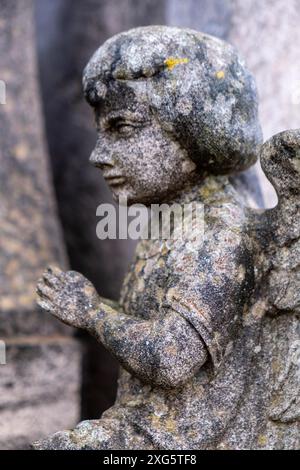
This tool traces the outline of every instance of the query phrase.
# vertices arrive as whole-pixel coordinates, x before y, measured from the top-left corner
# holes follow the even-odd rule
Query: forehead
[[[115,114],[119,112],[126,112],[133,115],[136,114],[140,116],[148,114],[149,110],[149,103],[145,94],[141,93],[141,90],[125,81],[112,80],[106,87],[106,91],[104,96],[99,101],[97,108],[98,113],[102,116],[105,116],[109,114]]]

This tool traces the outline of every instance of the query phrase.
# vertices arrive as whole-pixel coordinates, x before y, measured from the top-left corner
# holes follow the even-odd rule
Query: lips
[[[110,186],[118,186],[124,183],[125,183],[126,179],[124,176],[120,175],[104,175],[105,180],[109,183]]]

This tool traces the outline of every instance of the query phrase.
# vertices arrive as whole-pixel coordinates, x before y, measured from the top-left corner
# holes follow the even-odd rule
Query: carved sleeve
[[[181,315],[193,325],[206,346],[215,369],[219,368],[228,349],[234,345],[235,338],[252,293],[254,285],[254,273],[250,241],[247,234],[233,226],[222,229],[207,235],[208,239],[199,253],[197,262],[190,259],[186,271],[186,276],[181,276],[179,282],[169,288],[166,297],[166,305]]]
[[[179,386],[190,378],[202,365],[206,360],[207,356],[206,349],[194,327],[179,314],[171,310],[163,316],[153,320],[140,320],[112,309],[104,308],[95,319],[90,331],[118,360],[124,368],[141,379],[154,385],[168,388]]]
[[[235,331],[253,288],[253,265],[247,236],[241,226],[236,224],[216,226],[207,232],[205,243],[201,248],[189,250],[185,248],[174,253],[174,260],[170,259],[169,272],[169,284],[162,307],[162,313],[154,320],[141,320],[113,309],[104,308],[96,318],[91,331],[106,348],[118,359],[122,366],[141,379],[159,386],[170,387],[178,386],[191,378],[210,356],[214,367],[219,367],[229,343],[234,340]]]

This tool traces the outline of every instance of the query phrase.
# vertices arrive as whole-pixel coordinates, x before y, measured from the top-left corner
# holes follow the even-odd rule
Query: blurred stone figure
[[[0,377],[0,448],[26,448],[31,441],[50,428],[54,430],[67,421],[71,426],[79,417],[80,360],[80,349],[78,343],[71,338],[72,331],[47,317],[37,308],[35,290],[36,278],[40,276],[46,263],[58,263],[67,268],[66,257],[57,215],[45,144],[36,65],[33,7],[33,1],[0,0],[0,77],[6,85],[6,102],[0,105],[0,302],[0,338],[6,342],[6,365],[1,366]]]
[[[122,367],[116,403],[100,419],[81,422],[74,430],[59,432],[34,444],[36,449],[267,449],[298,449],[299,389],[299,364],[294,359],[299,327],[299,159],[300,131],[288,131],[273,138],[263,146],[257,111],[257,98],[254,80],[233,48],[220,40],[192,30],[154,26],[134,29],[111,38],[94,54],[84,72],[84,94],[95,111],[98,139],[90,161],[102,170],[115,198],[126,197],[130,203],[201,202],[205,209],[205,236],[200,243],[196,226],[188,240],[144,240],[138,244],[134,260],[124,282],[119,303],[100,297],[95,288],[82,274],[53,267],[47,269],[37,285],[40,306],[66,324],[88,331],[117,359]],[[248,168],[257,160],[260,151],[266,173],[278,192],[280,205],[273,210],[263,212],[248,208],[227,177]]]

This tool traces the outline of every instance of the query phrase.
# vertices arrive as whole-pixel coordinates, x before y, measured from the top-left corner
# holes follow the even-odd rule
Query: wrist
[[[99,328],[103,321],[109,313],[108,310],[112,310],[110,307],[106,306],[103,302],[99,302],[99,304],[94,308],[90,310],[88,316],[87,327],[86,329],[92,333],[96,332],[94,331],[99,331]]]

